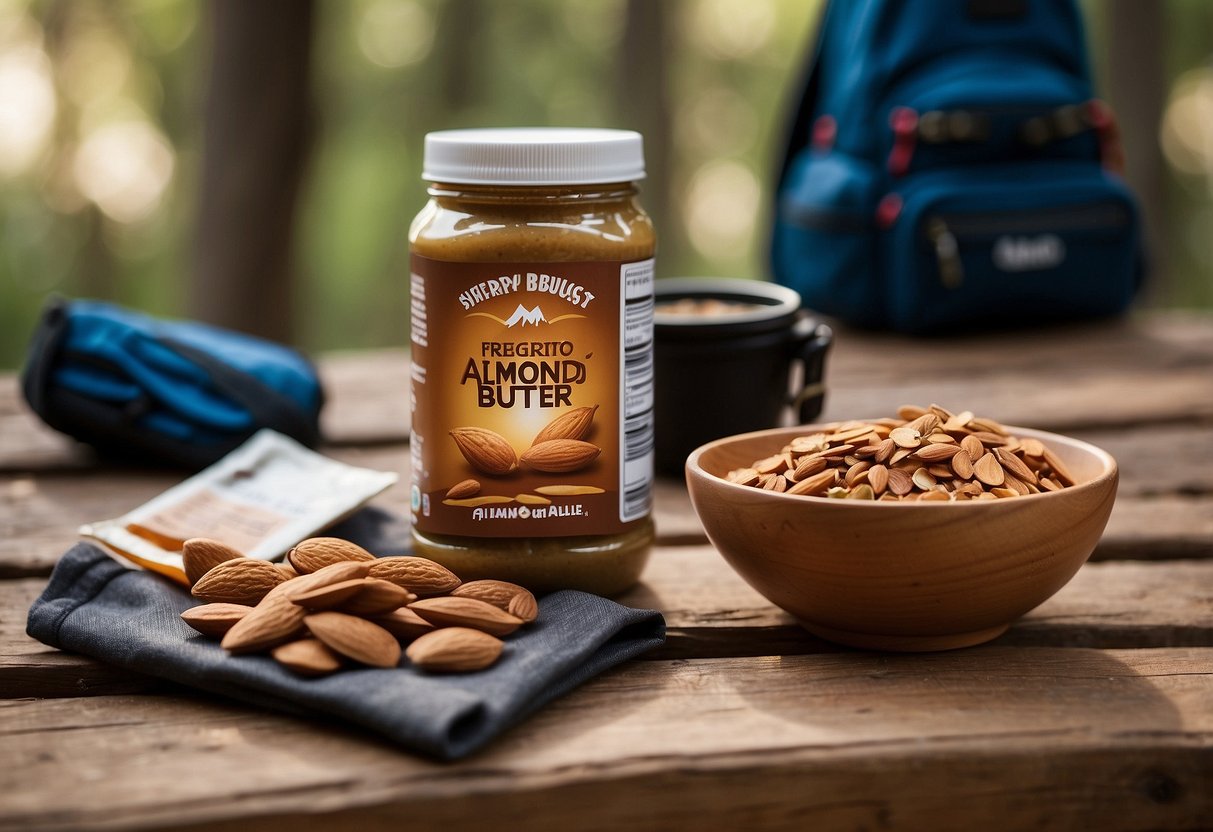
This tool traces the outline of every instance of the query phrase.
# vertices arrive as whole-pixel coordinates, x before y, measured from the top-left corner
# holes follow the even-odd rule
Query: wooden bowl
[[[1038,438],[1059,456],[1077,483],[1060,491],[994,500],[951,502],[880,502],[788,495],[727,482],[723,475],[776,452],[794,437],[816,431],[815,425],[747,433],[718,440],[696,449],[687,459],[686,474],[691,500],[712,544],[751,586],[819,637],[851,646],[878,650],[921,651],[951,649],[983,643],[1002,634],[1014,620],[1043,602],[1069,581],[1095,548],[1111,511],[1119,478],[1116,462],[1108,453],[1085,442],[1046,432],[1010,426],[1012,435]]]

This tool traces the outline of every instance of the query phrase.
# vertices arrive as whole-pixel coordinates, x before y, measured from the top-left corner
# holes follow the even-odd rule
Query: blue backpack
[[[1127,308],[1141,279],[1139,215],[1133,198],[1117,171],[1123,164],[1116,127],[1106,106],[1093,98],[1080,13],[1073,0],[836,0],[828,4],[798,110],[794,114],[778,185],[771,254],[775,280],[800,292],[806,305],[855,325],[917,333],[1023,325],[1113,315]]]

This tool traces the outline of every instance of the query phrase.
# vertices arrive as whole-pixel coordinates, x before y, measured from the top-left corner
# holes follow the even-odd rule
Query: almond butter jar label
[[[442,261],[414,254],[411,258],[412,338],[412,516],[418,531],[469,537],[559,537],[619,534],[649,515],[651,495],[653,439],[653,364],[652,359],[653,261],[619,262],[479,263]]]

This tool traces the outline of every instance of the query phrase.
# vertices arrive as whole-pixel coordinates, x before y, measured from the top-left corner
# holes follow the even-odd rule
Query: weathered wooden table
[[[827,419],[880,415],[907,401],[965,408],[1008,422],[1070,433],[1108,449],[1122,465],[1120,495],[1105,535],[1091,561],[1067,587],[990,645],[944,654],[888,655],[844,650],[812,638],[741,582],[706,542],[680,482],[662,482],[657,501],[660,542],[642,585],[621,600],[665,612],[671,629],[665,648],[591,681],[465,762],[441,765],[411,756],[352,729],[266,713],[45,648],[24,635],[25,612],[81,522],[118,515],[174,483],[174,474],[106,468],[35,422],[19,403],[13,378],[0,379],[0,829],[106,829],[136,827],[296,829],[306,818],[357,829],[666,829],[687,826],[736,829],[1213,828],[1213,316],[1172,315],[1066,330],[937,342],[841,332],[830,366]],[[388,352],[331,357],[323,366],[332,399],[326,417],[332,455],[358,464],[405,471],[407,358]],[[379,502],[403,512],[407,490],[399,485]]]

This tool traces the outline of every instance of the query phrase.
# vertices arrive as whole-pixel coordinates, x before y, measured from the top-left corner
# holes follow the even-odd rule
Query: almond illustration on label
[[[600,447],[588,442],[571,439],[555,439],[542,442],[529,448],[521,457],[523,463],[536,470],[547,473],[565,473],[580,470],[595,460],[601,452]]]
[[[476,496],[479,492],[481,488],[480,482],[474,479],[466,479],[452,486],[446,493],[446,498],[451,499],[462,499]]]
[[[584,440],[589,433],[598,405],[576,408],[554,419],[537,434],[532,443],[533,447],[545,441],[560,439]]]
[[[518,468],[518,457],[513,448],[503,436],[488,429],[473,427],[463,427],[452,430],[450,434],[463,456],[472,467],[487,474],[499,476],[511,473]]]

